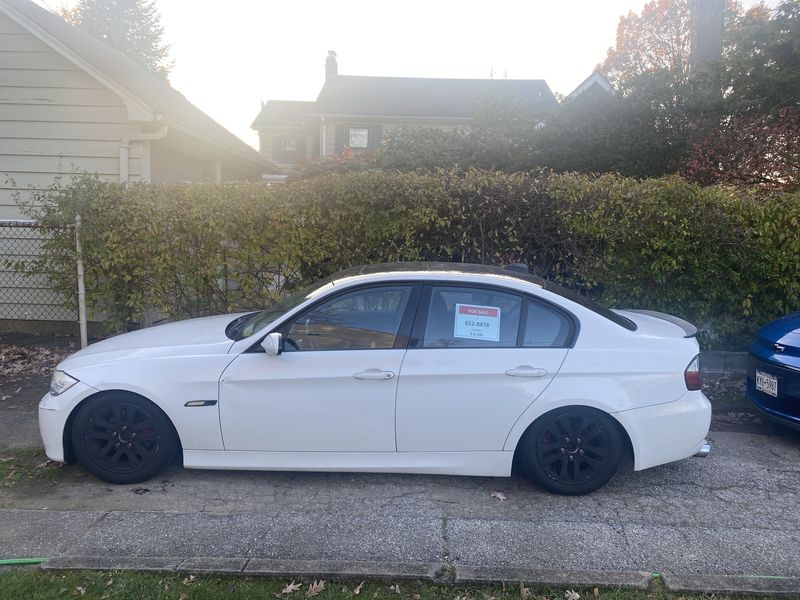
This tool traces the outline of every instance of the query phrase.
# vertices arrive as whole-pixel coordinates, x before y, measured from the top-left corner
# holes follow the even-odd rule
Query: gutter
[[[120,183],[127,184],[129,180],[129,161],[130,147],[132,142],[150,141],[156,141],[162,139],[167,135],[168,129],[168,125],[161,125],[159,131],[151,133],[142,133],[130,134],[122,138],[120,142],[120,164],[119,175]]]

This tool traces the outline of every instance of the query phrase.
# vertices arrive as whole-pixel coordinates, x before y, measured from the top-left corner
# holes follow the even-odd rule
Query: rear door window
[[[468,287],[433,286],[427,313],[427,320],[422,344],[422,348],[512,348],[517,346],[517,341],[522,301],[520,296],[487,288]]]
[[[524,347],[533,348],[543,348],[566,347],[570,340],[572,329],[570,320],[561,312],[542,303],[527,299],[527,313],[523,341]]]

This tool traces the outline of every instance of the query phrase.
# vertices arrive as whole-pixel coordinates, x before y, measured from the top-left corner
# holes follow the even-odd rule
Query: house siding
[[[287,171],[292,169],[298,162],[317,158],[318,153],[317,132],[306,129],[298,128],[287,128],[278,130],[264,129],[259,129],[259,145],[262,156],[277,166],[282,170]],[[276,155],[273,151],[274,145],[276,140],[280,140],[286,136],[304,139],[303,151],[294,162],[286,161],[282,155]]]
[[[96,173],[103,179],[119,181],[119,147],[122,136],[142,130],[139,126],[128,122],[127,110],[118,96],[4,15],[0,15],[0,219],[23,218],[17,205],[17,199],[28,200],[33,191],[42,191],[59,179],[78,172]],[[140,144],[132,144],[129,170],[131,182],[139,180],[142,172]]]

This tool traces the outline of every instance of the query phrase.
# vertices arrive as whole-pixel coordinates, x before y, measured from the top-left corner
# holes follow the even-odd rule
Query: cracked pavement
[[[568,570],[631,571],[800,577],[800,435],[788,431],[775,435],[712,430],[713,453],[707,458],[694,458],[636,473],[628,463],[608,486],[591,496],[568,498],[545,494],[519,475],[508,479],[407,475],[191,471],[173,467],[162,478],[135,486],[111,486],[86,475],[79,467],[71,466],[55,481],[36,481],[0,490],[0,558],[93,556],[114,557],[196,557],[312,561],[337,561]],[[502,502],[490,494],[500,491],[508,498]]]

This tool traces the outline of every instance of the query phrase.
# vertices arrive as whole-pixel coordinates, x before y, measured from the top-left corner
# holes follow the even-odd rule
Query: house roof
[[[131,101],[151,110],[153,119],[160,118],[169,125],[218,148],[235,158],[266,169],[269,165],[255,150],[196,107],[167,83],[121,53],[68,23],[29,0],[0,0],[0,12],[4,13],[81,67],[87,67],[91,74],[99,74],[116,92],[121,88]]]
[[[574,98],[584,93],[593,88],[604,91],[611,94],[615,93],[615,88],[610,82],[602,73],[595,71],[573,90],[566,98]]]
[[[264,104],[261,111],[251,126],[254,130],[261,127],[303,127],[310,124],[309,115],[314,112],[315,102],[305,101],[289,101],[271,100]]]
[[[469,119],[487,102],[510,101],[528,117],[537,118],[558,104],[545,80],[464,79],[385,77],[336,75],[327,79],[316,101],[315,114],[328,116],[337,115],[398,117],[429,117],[449,119]]]

